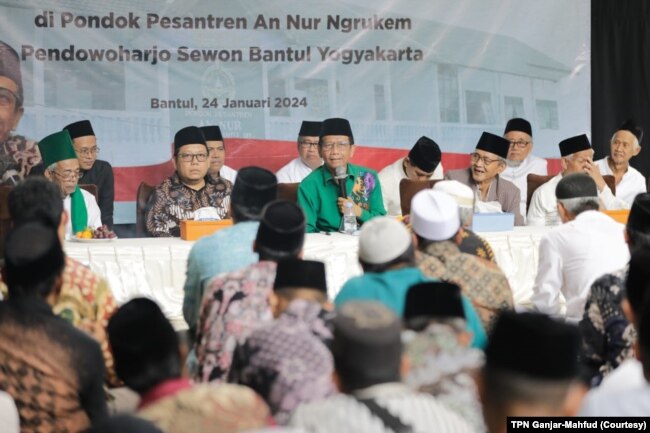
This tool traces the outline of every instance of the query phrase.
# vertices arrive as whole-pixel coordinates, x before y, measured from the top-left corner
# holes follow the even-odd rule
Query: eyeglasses
[[[63,170],[65,171],[49,170],[52,172],[63,179],[66,180],[78,179],[81,175],[80,170]]]
[[[100,152],[100,148],[96,146],[95,147],[89,148],[75,149],[77,154],[79,155],[83,155],[88,156],[97,154]]]
[[[300,147],[304,149],[310,148],[314,148],[318,146],[320,142],[316,141],[306,141],[300,140],[299,143]]]
[[[482,161],[486,166],[500,161],[499,159],[490,159],[475,152],[471,154],[470,153],[471,160],[473,163],[477,163],[478,161]]]
[[[333,143],[329,142],[331,143],[323,143],[322,145],[322,149],[326,151],[330,151],[331,150],[335,147],[339,150],[343,150],[352,145],[348,142],[339,142]]]
[[[19,105],[20,99],[15,93],[8,89],[4,88],[0,88],[0,107],[5,108],[11,108],[15,107]]]
[[[510,146],[514,146],[520,148],[525,148],[530,142],[531,141],[520,140],[522,139],[514,141],[509,141],[510,145]]]
[[[187,153],[181,153],[177,156],[184,162],[191,162],[195,159],[199,162],[204,162],[206,161],[208,157],[208,153],[189,154]]]

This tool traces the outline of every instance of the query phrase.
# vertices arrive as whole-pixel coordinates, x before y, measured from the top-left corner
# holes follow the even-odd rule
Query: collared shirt
[[[481,318],[485,330],[489,333],[499,313],[504,310],[511,310],[514,304],[512,292],[506,277],[500,269],[494,263],[460,251],[457,245],[449,241],[430,243],[423,251],[419,251],[416,257],[416,262],[425,275],[456,284],[461,288],[463,294],[469,298]]]
[[[298,202],[306,214],[307,232],[315,232],[322,231],[326,232],[339,231],[342,215],[337,204],[337,200],[339,196],[339,187],[327,167],[323,165],[315,170],[300,183],[298,190]],[[362,223],[374,217],[386,214],[382,199],[382,193],[377,174],[374,170],[351,164],[347,165],[346,189],[348,197],[362,208],[361,216],[357,219]]]
[[[193,245],[188,258],[186,276],[184,287],[183,315],[190,329],[191,336],[194,336],[198,319],[198,315],[203,297],[205,282],[213,277],[222,273],[231,272],[248,266],[258,261],[258,254],[253,251],[253,245],[259,225],[258,221],[244,221],[223,229],[209,236],[202,237]]]
[[[526,216],[527,187],[527,178],[528,174],[534,174],[546,176],[548,174],[547,167],[547,160],[530,154],[517,166],[511,165],[507,165],[506,169],[499,176],[513,183],[520,191],[521,196],[520,207],[521,215]]]
[[[304,162],[300,157],[294,159],[280,169],[276,174],[277,179],[278,183],[299,183],[314,170],[306,164]]]
[[[383,168],[378,174],[381,185],[383,202],[388,215],[393,216],[402,216],[400,193],[399,188],[400,180],[408,178],[404,170],[403,164],[405,159],[404,157]],[[429,178],[431,180],[443,179],[443,166],[440,162]]]
[[[93,184],[97,186],[98,197],[97,200],[101,213],[101,221],[111,229],[113,225],[114,193],[114,177],[112,167],[108,162],[101,160],[96,160],[90,170],[85,171],[81,170],[81,176],[78,182],[80,184]]]
[[[579,324],[582,340],[580,360],[591,382],[591,386],[596,386],[601,383],[602,378],[618,367],[623,361],[634,357],[633,344],[636,339],[636,332],[622,310],[621,306],[628,269],[628,265],[610,274],[606,274],[596,280],[592,285],[587,298],[583,317]]]
[[[629,250],[623,236],[624,226],[606,215],[597,211],[586,211],[579,214],[575,219],[553,229],[541,239],[539,247],[539,262],[531,299],[535,310],[549,315],[564,316],[561,312],[561,295],[566,301],[566,319],[577,323],[583,316],[586,299],[592,284],[596,279],[606,273],[612,272],[623,267],[629,261]]]
[[[101,216],[101,212],[98,206],[95,196],[83,189],[80,189],[87,211],[88,218],[87,223],[87,227],[96,228],[100,227],[102,225]],[[70,215],[71,215],[71,196],[69,195],[63,199],[64,210]],[[72,218],[70,217],[68,220],[66,227],[66,237],[69,238],[73,236],[72,227]]]
[[[380,418],[371,413],[367,407],[356,399],[372,399],[380,406],[386,409],[394,416],[398,417],[402,423],[411,426],[414,432],[429,432],[433,431],[441,433],[454,432],[469,432],[473,429],[459,416],[429,394],[417,393],[409,389],[406,385],[399,383],[385,383],[354,392],[354,396],[341,394],[300,406],[295,412],[290,421],[291,426],[301,427],[312,433],[394,433],[383,422]]]
[[[623,202],[626,205],[621,205],[621,208],[628,209],[630,208],[637,194],[646,192],[647,185],[645,177],[640,172],[630,165],[622,177],[620,182],[616,186],[616,198]],[[595,161],[602,175],[614,175],[608,163],[608,157]]]
[[[338,293],[334,302],[336,307],[340,308],[344,303],[355,300],[377,300],[395,312],[398,317],[402,317],[404,311],[406,295],[410,287],[419,283],[437,281],[437,279],[426,277],[418,267],[406,267],[378,273],[371,272],[352,278],[346,282]],[[487,336],[479,318],[470,301],[463,295],[462,300],[467,322],[468,331],[473,334],[472,347],[484,348],[487,342]]]
[[[273,287],[277,264],[269,261],[260,261],[241,270],[217,276],[207,283],[200,311],[195,347],[198,364],[197,380],[205,382],[226,379],[231,366],[233,352],[237,344],[241,344],[252,331],[273,319],[268,299]]]
[[[223,219],[228,217],[232,184],[228,181],[220,177],[216,178],[209,175],[205,177],[205,186],[199,190],[195,190],[183,184],[177,174],[175,173],[156,187],[148,201],[145,213],[146,232],[151,236],[162,237],[180,236],[180,221],[193,219],[195,210],[204,207],[214,207],[217,211],[219,218]]]
[[[37,142],[20,135],[10,135],[6,141],[0,145],[0,159],[7,162],[14,164],[17,172],[24,178],[29,175],[32,168],[41,162],[41,157]]]
[[[0,382],[4,391],[13,397],[19,410],[22,431],[63,431],[78,432],[85,431],[91,424],[102,420],[108,415],[102,383],[104,376],[104,363],[99,345],[88,335],[76,329],[66,321],[54,315],[50,307],[44,300],[33,298],[19,298],[0,303]]]
[[[562,224],[557,210],[557,200],[555,194],[555,190],[563,175],[559,173],[535,190],[531,198],[527,216],[527,225],[534,226],[554,226]]]

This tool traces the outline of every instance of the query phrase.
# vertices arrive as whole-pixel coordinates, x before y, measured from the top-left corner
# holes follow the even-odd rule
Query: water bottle
[[[346,202],[344,211],[342,219],[342,227],[341,232],[347,234],[354,234],[358,228],[356,216],[353,209],[353,203],[350,201]]]

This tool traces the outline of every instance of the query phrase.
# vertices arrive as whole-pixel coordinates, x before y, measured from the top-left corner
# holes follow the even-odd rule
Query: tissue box
[[[614,219],[616,221],[623,224],[627,224],[627,221],[629,216],[630,210],[603,210],[602,212]]]
[[[192,241],[204,236],[209,235],[219,230],[233,225],[232,219],[223,219],[225,220],[208,221],[181,220],[181,238],[184,240],[188,240]]]
[[[508,231],[512,231],[514,227],[514,214],[510,213],[474,213],[473,217],[472,230],[475,232],[489,232]]]

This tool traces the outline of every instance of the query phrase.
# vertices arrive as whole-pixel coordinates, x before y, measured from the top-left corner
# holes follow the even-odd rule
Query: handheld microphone
[[[346,185],[346,181],[347,175],[345,167],[339,166],[341,167],[336,167],[335,172],[335,179],[338,184],[339,188],[339,197],[347,198]]]

